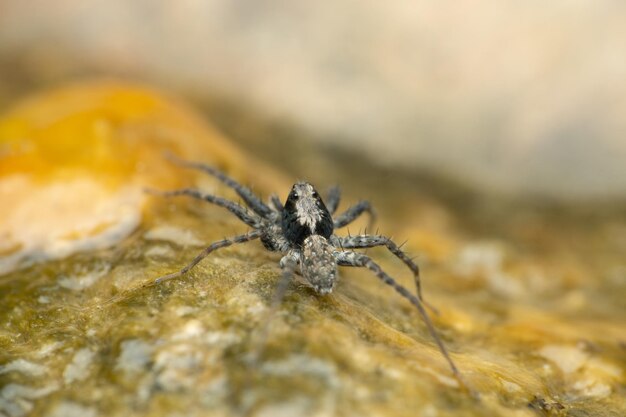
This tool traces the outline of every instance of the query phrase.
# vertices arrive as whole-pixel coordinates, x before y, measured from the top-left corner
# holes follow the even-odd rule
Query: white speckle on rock
[[[98,414],[95,408],[91,407],[84,406],[74,402],[67,401],[63,401],[54,407],[54,408],[46,417],[96,417]]]
[[[259,296],[252,293],[242,285],[238,285],[228,292],[226,302],[229,307],[238,308],[247,314],[251,320],[257,321],[263,318],[263,314],[268,308],[261,300]]]
[[[189,230],[185,230],[172,226],[165,225],[152,228],[148,232],[144,234],[144,238],[148,240],[156,240],[167,241],[182,246],[199,246],[203,245],[203,242],[196,238],[194,234]]]
[[[83,348],[76,352],[71,361],[64,369],[63,376],[66,385],[76,381],[81,381],[85,379],[89,376],[89,368],[96,353],[87,348]]]
[[[267,306],[261,302],[257,301],[247,306],[246,311],[249,315],[253,316],[260,317],[267,311]]]
[[[613,385],[619,386],[622,376],[622,372],[620,368],[609,362],[595,357],[591,357],[585,361],[584,367],[577,380],[574,381],[572,386],[582,397],[605,398],[612,394],[614,390]]]
[[[513,382],[505,380],[501,380],[502,386],[503,389],[507,392],[513,394],[522,392],[522,388],[517,384]]]
[[[612,391],[611,387],[608,385],[595,380],[586,378],[587,379],[578,380],[575,384],[574,382],[573,388],[578,391],[582,395],[586,397],[602,398],[606,397],[610,395]]]
[[[184,344],[173,346],[166,350],[161,351],[156,355],[154,367],[158,374],[156,378],[156,382],[163,390],[172,392],[193,387],[197,382],[196,376],[200,369],[203,362],[203,356],[201,351],[196,347]]]
[[[145,256],[150,257],[162,257],[169,256],[173,254],[173,251],[168,247],[164,245],[157,245],[151,247],[144,252]]]
[[[278,361],[265,362],[261,368],[263,372],[273,375],[285,376],[297,374],[304,374],[324,380],[331,389],[339,388],[340,382],[335,365],[329,362],[305,355],[296,354],[290,356],[286,359]]]
[[[402,380],[406,378],[406,374],[402,371],[399,369],[391,367],[381,367],[380,372],[386,376],[394,380],[398,381]]]
[[[503,269],[505,254],[504,248],[500,244],[488,242],[479,242],[465,246],[458,255],[455,265],[455,269],[459,276],[470,278],[477,275],[483,277],[491,290],[500,295],[513,297],[522,295],[526,290],[521,283]]]
[[[40,296],[39,296],[37,300],[39,304],[49,304],[51,300],[50,299],[48,296],[42,296],[44,295]]]
[[[190,306],[180,306],[175,309],[175,313],[178,317],[182,317],[195,313],[198,309]]]
[[[431,375],[435,378],[442,384],[451,387],[456,387],[460,386],[458,380],[453,377],[448,376],[441,373],[429,367],[425,367],[421,370]]]
[[[39,358],[44,358],[51,354],[53,352],[60,348],[64,344],[61,342],[56,341],[54,342],[48,343],[44,345],[37,351],[36,350],[35,356]]]
[[[22,417],[28,414],[34,407],[32,400],[43,397],[57,390],[59,386],[51,385],[40,388],[35,388],[17,384],[9,384],[0,389],[0,412],[5,413],[11,417]]]
[[[154,350],[153,346],[144,341],[137,339],[123,341],[121,344],[121,353],[118,358],[115,366],[115,370],[119,370],[127,374],[136,374],[145,370],[151,359],[151,355]]]
[[[589,357],[587,353],[574,346],[562,345],[547,345],[540,349],[538,354],[549,360],[553,363],[563,372],[567,374],[575,372],[584,366]]]
[[[487,242],[476,242],[464,246],[458,255],[455,265],[456,272],[465,277],[470,277],[475,274],[480,273],[484,273],[498,270],[502,266],[504,255],[503,250],[498,244]]]
[[[0,365],[0,374],[3,374],[11,372],[18,372],[28,376],[36,377],[41,376],[47,372],[47,367],[22,359],[18,359],[4,365]]]
[[[172,340],[187,340],[197,338],[203,334],[205,330],[202,324],[199,320],[189,320],[183,327],[180,331],[172,336]]]
[[[226,347],[237,343],[241,341],[241,337],[235,333],[229,332],[211,331],[213,332],[207,332],[204,339],[205,343],[212,346]]]
[[[141,222],[141,203],[146,197],[134,184],[114,191],[100,181],[85,177],[40,183],[24,175],[18,174],[3,178],[0,182],[0,192],[4,201],[8,199],[12,204],[3,206],[2,221],[0,225],[0,235],[6,241],[3,246],[19,247],[19,250],[7,256],[0,257],[0,275],[39,261],[64,258],[74,253],[109,247],[129,235]]]
[[[80,275],[67,277],[63,277],[59,279],[59,284],[61,287],[75,291],[83,290],[90,287],[109,272],[110,266],[106,265]]]

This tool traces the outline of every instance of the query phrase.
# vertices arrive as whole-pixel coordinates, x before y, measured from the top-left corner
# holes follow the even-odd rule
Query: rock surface
[[[26,100],[0,119],[0,268],[0,416],[214,416],[237,415],[272,416],[486,416],[580,415],[617,416],[626,414],[626,265],[624,261],[626,222],[622,211],[589,218],[583,223],[579,214],[553,215],[551,210],[500,214],[480,204],[465,205],[465,217],[425,190],[400,192],[399,184],[365,184],[366,176],[347,181],[379,205],[381,230],[409,239],[408,251],[419,254],[428,300],[440,310],[434,321],[478,400],[461,391],[414,309],[363,270],[344,270],[338,287],[331,296],[319,297],[303,283],[293,282],[278,313],[270,321],[266,346],[256,364],[249,361],[259,350],[259,338],[279,273],[278,256],[265,251],[257,241],[218,251],[181,279],[150,287],[151,279],[179,269],[209,242],[246,231],[246,227],[223,210],[184,199],[168,200],[143,194],[144,186],[166,189],[192,184],[217,195],[234,196],[226,187],[166,162],[163,150],[219,166],[244,183],[254,184],[264,196],[276,190],[284,197],[292,181],[234,147],[180,103],[145,89],[106,81],[72,86]],[[369,252],[404,285],[411,285],[411,275],[382,249]],[[360,196],[347,189],[347,201]]]

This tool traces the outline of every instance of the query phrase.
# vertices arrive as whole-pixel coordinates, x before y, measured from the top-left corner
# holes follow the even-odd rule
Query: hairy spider
[[[338,278],[338,266],[364,267],[373,272],[376,277],[392,288],[416,307],[438,347],[462,387],[466,387],[456,366],[445,347],[424,307],[418,266],[388,237],[367,234],[347,236],[337,236],[333,231],[349,224],[366,211],[373,221],[375,213],[369,202],[362,200],[334,218],[340,199],[340,191],[336,186],[330,190],[325,203],[312,185],[306,182],[298,182],[294,184],[283,206],[277,195],[272,195],[267,205],[248,188],[240,184],[217,169],[201,163],[186,161],[172,155],[166,156],[177,165],[202,171],[213,176],[236,192],[249,208],[224,198],[204,193],[195,189],[187,188],[169,191],[146,190],[150,193],[166,197],[187,196],[224,207],[253,229],[250,232],[212,243],[181,270],[158,278],[154,283],[160,283],[183,275],[214,251],[231,245],[259,239],[266,249],[283,253],[280,263],[282,276],[276,291],[273,305],[280,303],[288,286],[299,266],[299,272],[318,294],[324,295],[332,292]],[[370,248],[383,245],[412,271],[416,287],[415,295],[391,277],[375,262],[368,256],[348,249]]]

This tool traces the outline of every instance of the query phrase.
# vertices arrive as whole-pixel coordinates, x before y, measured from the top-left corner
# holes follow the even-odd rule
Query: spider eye
[[[295,202],[299,197],[299,195],[295,192],[291,192],[288,196],[288,201]]]
[[[312,195],[314,198],[318,198],[319,196],[317,192],[315,190],[312,194]]]

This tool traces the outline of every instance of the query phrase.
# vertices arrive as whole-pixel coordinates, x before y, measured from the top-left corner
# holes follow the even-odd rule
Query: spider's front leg
[[[334,215],[339,205],[341,197],[341,192],[339,186],[332,186],[328,191],[326,201],[326,206],[331,215]]]
[[[283,299],[287,288],[294,276],[298,264],[299,254],[295,251],[290,251],[287,255],[283,256],[280,261],[280,266],[282,271],[281,278],[273,296],[271,307],[273,311],[279,306]]]
[[[280,261],[280,265],[282,272],[280,280],[273,294],[269,310],[265,314],[264,319],[256,335],[255,343],[256,347],[253,351],[250,357],[250,363],[255,366],[262,355],[266,345],[272,320],[284,298],[288,285],[292,280],[298,264],[298,260],[300,256],[297,251],[291,250],[288,254],[282,257]]]
[[[261,230],[253,230],[245,234],[239,235],[219,241],[213,243],[196,256],[192,261],[179,271],[158,278],[154,281],[156,285],[165,281],[179,277],[185,274],[212,252],[218,249],[230,246],[234,244],[242,243],[259,238],[261,235]]]
[[[282,213],[284,209],[283,205],[279,198],[277,194],[272,194],[270,197],[270,202],[273,207],[278,213]]]
[[[157,190],[146,187],[145,192],[163,197],[188,196],[197,199],[205,201],[227,209],[245,223],[250,226],[256,228],[260,225],[261,221],[258,217],[248,212],[246,208],[234,202],[224,198],[208,194],[205,194],[198,190],[189,188],[167,191]]]
[[[257,196],[249,189],[215,168],[202,163],[183,160],[173,154],[168,152],[165,156],[172,162],[180,166],[201,171],[213,176],[226,185],[233,189],[255,213],[264,218],[269,218],[273,211]]]
[[[352,206],[338,216],[334,220],[334,228],[336,229],[341,228],[349,224],[358,218],[362,214],[366,211],[369,215],[369,220],[368,227],[370,230],[372,229],[377,217],[376,212],[368,201],[363,200]]]
[[[344,266],[363,267],[368,269],[374,273],[378,279],[390,286],[398,293],[416,307],[425,323],[429,332],[438,346],[440,351],[448,363],[455,377],[464,388],[469,389],[454,362],[450,356],[447,349],[443,343],[423,305],[419,298],[414,295],[407,289],[392,278],[376,263],[369,257],[365,255],[351,251],[336,251],[334,255],[338,265]]]
[[[357,235],[344,237],[334,236],[332,238],[334,246],[346,249],[369,248],[380,246],[384,246],[393,254],[398,258],[412,271],[418,297],[420,301],[437,314],[437,310],[423,299],[419,267],[397,244],[387,237],[376,235]]]

